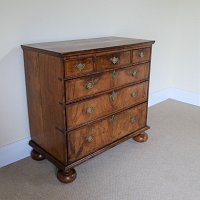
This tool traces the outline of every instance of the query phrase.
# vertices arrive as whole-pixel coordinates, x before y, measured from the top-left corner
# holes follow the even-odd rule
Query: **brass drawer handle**
[[[115,123],[116,119],[116,117],[117,116],[113,115],[111,117],[111,122],[114,123]]]
[[[143,58],[144,56],[144,50],[138,50],[138,54],[140,58]]]
[[[134,77],[136,77],[138,73],[138,72],[139,71],[135,70],[130,74]]]
[[[88,89],[92,89],[95,85],[95,83],[93,82],[88,82],[85,84],[85,88]]]
[[[93,136],[89,135],[91,136],[88,136],[85,138],[86,142],[90,143],[94,140]]]
[[[113,71],[112,74],[112,79],[115,80],[118,74],[116,71]]]
[[[94,111],[94,107],[89,107],[85,108],[85,113],[90,114]]]
[[[119,58],[114,56],[115,57],[110,58],[110,60],[114,65],[118,63],[119,62]]]
[[[132,94],[131,92],[131,97],[137,97],[138,95],[138,93],[137,92],[133,92]]]
[[[132,115],[130,118],[130,123],[133,124],[137,121],[136,120],[134,116]]]
[[[113,91],[110,97],[111,97],[112,101],[114,101],[117,96],[117,93],[114,91]]]
[[[85,64],[81,63],[78,64],[74,66],[79,70],[80,71],[81,71],[85,68]]]

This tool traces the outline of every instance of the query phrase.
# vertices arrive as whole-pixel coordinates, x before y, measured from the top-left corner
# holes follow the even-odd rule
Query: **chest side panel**
[[[25,69],[26,79],[27,95],[29,116],[30,128],[31,136],[32,140],[62,163],[66,162],[66,149],[65,135],[60,132],[57,128],[65,130],[65,111],[63,107],[59,102],[65,102],[64,83],[58,79],[64,77],[64,69],[63,64],[61,59],[53,56],[27,50],[24,50],[24,55]]]

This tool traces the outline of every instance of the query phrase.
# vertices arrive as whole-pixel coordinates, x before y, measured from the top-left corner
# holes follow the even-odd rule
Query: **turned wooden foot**
[[[33,160],[40,161],[45,159],[45,157],[33,149],[31,152],[31,156]]]
[[[142,133],[132,138],[135,140],[135,141],[140,143],[145,142],[148,140],[148,134],[144,132],[145,133]]]
[[[69,169],[68,171],[63,171],[59,169],[57,173],[57,177],[60,182],[65,183],[69,183],[73,182],[76,178],[77,175],[75,169],[71,168],[73,169]]]

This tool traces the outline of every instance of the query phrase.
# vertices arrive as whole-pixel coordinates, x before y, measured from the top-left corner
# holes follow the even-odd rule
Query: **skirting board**
[[[7,165],[15,162],[22,159],[27,157],[30,156],[31,147],[28,144],[28,143],[30,139],[29,137],[24,139],[23,139],[14,143],[10,144],[0,147],[0,168]]]
[[[174,88],[168,88],[157,92],[150,94],[149,102],[149,106],[152,106],[165,100],[170,99],[176,100],[179,101],[193,105],[198,106],[200,106],[200,94],[186,91]]]
[[[173,88],[168,88],[163,90],[150,94],[149,101],[149,106],[152,106],[163,101],[168,99],[172,99],[198,106],[200,106],[200,94],[197,94]],[[4,166],[8,165],[24,158],[28,157],[30,154],[31,148],[28,144],[30,137],[23,139],[14,143],[6,145],[2,147],[0,147],[0,168]]]

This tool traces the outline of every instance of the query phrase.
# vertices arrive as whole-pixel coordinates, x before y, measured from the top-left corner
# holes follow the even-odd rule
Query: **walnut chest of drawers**
[[[76,177],[75,166],[91,158],[132,137],[135,141],[142,142],[146,141],[148,137],[144,131],[149,128],[146,123],[147,119],[148,93],[151,56],[151,52],[153,41],[116,37],[104,37],[106,38],[87,39],[79,40],[22,45],[24,56],[29,119],[30,124],[31,140],[29,144],[33,147],[31,154],[32,158],[36,160],[42,160],[46,158],[57,166],[58,169],[57,176],[60,181],[66,183],[72,182]]]

